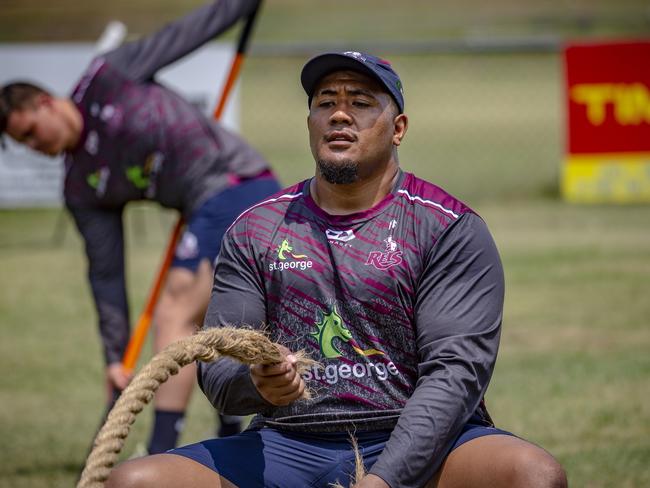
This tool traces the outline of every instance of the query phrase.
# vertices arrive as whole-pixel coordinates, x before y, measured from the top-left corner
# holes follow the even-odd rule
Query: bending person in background
[[[65,154],[65,202],[83,238],[88,259],[88,274],[97,311],[106,364],[106,375],[109,391],[123,389],[131,378],[120,364],[129,338],[129,316],[125,283],[123,226],[122,215],[127,202],[149,200],[180,211],[187,223],[154,315],[154,347],[157,352],[170,343],[193,333],[196,323],[200,324],[209,300],[214,264],[224,231],[243,210],[279,188],[264,158],[241,139],[201,113],[187,101],[154,81],[155,72],[206,43],[252,12],[259,2],[253,0],[236,2],[223,0],[206,5],[150,36],[124,45],[93,60],[69,97],[60,98],[35,85],[18,82],[2,87],[0,93],[0,133],[5,132],[15,140],[48,155]],[[150,453],[163,452],[175,446],[195,378],[193,368],[185,368],[160,388],[155,397],[155,423],[148,447]],[[220,436],[239,432],[239,419],[221,417]]]
[[[216,408],[232,414],[258,414],[247,431],[224,439],[213,439],[122,464],[113,471],[107,486],[128,488],[192,486],[196,488],[239,487],[324,488],[337,481],[347,486],[354,471],[355,457],[348,435],[356,435],[367,473],[354,488],[419,487],[565,488],[565,471],[547,451],[494,426],[483,400],[496,362],[503,311],[504,279],[499,255],[485,222],[470,208],[440,188],[400,169],[397,151],[408,129],[401,81],[389,63],[361,52],[323,54],[304,65],[301,79],[309,100],[308,131],[316,166],[315,177],[291,187],[244,212],[226,234],[216,268],[214,285],[205,323],[209,327],[237,324],[265,328],[273,339],[292,351],[302,349],[323,365],[298,376],[295,356],[288,352],[282,364],[243,366],[226,359],[199,366],[200,386]],[[312,390],[312,400],[299,399],[306,385]]]

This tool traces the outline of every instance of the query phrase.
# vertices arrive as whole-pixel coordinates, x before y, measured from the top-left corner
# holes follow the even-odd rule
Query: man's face
[[[66,148],[67,134],[67,127],[60,115],[53,106],[50,98],[37,97],[34,101],[29,103],[26,107],[11,112],[8,118],[8,122],[6,131],[8,135],[18,142],[26,145],[32,149],[50,156],[54,156],[60,153]]]
[[[393,157],[394,146],[398,146],[406,130],[406,117],[398,114],[397,108],[389,94],[383,90],[380,84],[366,75],[352,71],[338,71],[325,76],[318,84],[313,94],[308,123],[311,150],[322,176],[331,183],[348,184],[385,170],[386,166]]]

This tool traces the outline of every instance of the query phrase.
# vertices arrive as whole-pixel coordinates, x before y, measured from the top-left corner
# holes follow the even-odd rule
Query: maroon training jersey
[[[323,212],[309,195],[309,181],[293,186],[243,213],[225,236],[216,270],[213,293],[205,325],[242,324],[267,330],[272,339],[294,350],[303,349],[322,365],[303,376],[315,396],[278,408],[263,401],[252,384],[248,370],[228,360],[201,366],[201,386],[214,405],[225,413],[260,413],[252,425],[305,432],[386,429],[394,429],[390,441],[372,471],[395,486],[419,486],[432,476],[459,431],[472,414],[489,423],[482,401],[496,359],[503,304],[503,274],[498,254],[484,222],[465,205],[436,186],[403,172],[393,191],[371,210],[339,217]]]

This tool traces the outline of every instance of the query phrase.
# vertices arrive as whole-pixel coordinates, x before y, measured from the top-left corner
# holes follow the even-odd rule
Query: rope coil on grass
[[[284,357],[278,345],[272,342],[263,333],[251,330],[231,327],[222,327],[201,331],[192,336],[173,343],[152,358],[141,370],[120,396],[95,439],[93,447],[76,488],[102,488],[116,462],[137,414],[152,400],[155,392],[171,375],[177,374],[180,368],[197,360],[211,362],[220,357],[229,357],[245,364],[271,364],[281,362]],[[297,366],[300,375],[316,363],[301,352],[295,354],[298,359]],[[303,398],[310,398],[309,393],[306,389]]]

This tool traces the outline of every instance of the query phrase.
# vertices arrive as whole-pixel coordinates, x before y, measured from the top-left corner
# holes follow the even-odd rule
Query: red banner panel
[[[568,113],[568,145],[567,150],[568,154],[603,153],[650,152],[650,41],[597,44],[574,44],[565,48],[566,102]]]

